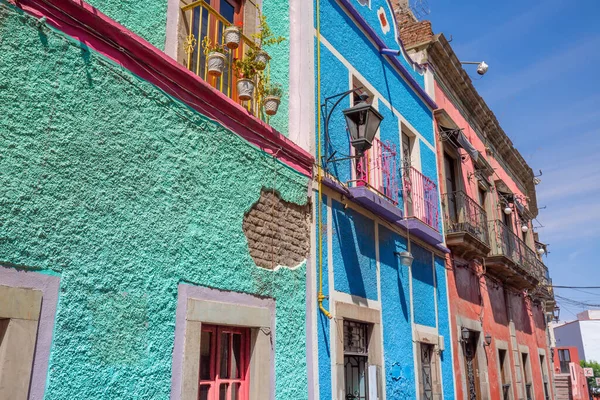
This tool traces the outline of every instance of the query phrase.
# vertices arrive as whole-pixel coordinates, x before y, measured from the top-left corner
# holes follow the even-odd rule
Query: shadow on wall
[[[379,231],[380,251],[380,264],[389,266],[396,271],[397,284],[395,285],[398,291],[398,297],[400,301],[404,321],[409,321],[409,315],[407,306],[408,302],[404,291],[403,280],[408,281],[408,269],[402,266],[398,257],[394,252],[401,252],[406,250],[406,245],[398,240],[399,236],[386,229],[380,227]],[[382,284],[382,292],[384,286]]]
[[[503,288],[496,283],[490,280],[486,280],[486,284],[493,316],[494,320],[497,324],[508,326],[508,319],[505,300]]]
[[[479,280],[473,270],[467,266],[455,265],[454,272],[457,291],[459,297],[464,300],[477,305],[481,305],[480,296]]]
[[[533,305],[532,310],[533,318],[535,326],[538,329],[545,330],[546,326],[545,315],[544,311],[541,305],[540,304],[537,304]]]
[[[527,334],[531,334],[532,330],[531,321],[529,315],[529,308],[528,303],[530,302],[526,300],[522,294],[511,294],[510,299],[511,309],[516,330],[523,332]]]
[[[349,287],[350,294],[367,298],[367,295],[361,263],[358,255],[361,254],[370,260],[375,261],[374,245],[366,243],[369,241],[374,242],[374,237],[362,223],[352,223],[355,213],[351,210],[344,210],[341,204],[342,209],[338,209],[334,208],[333,218],[334,240],[337,240],[340,249]]]

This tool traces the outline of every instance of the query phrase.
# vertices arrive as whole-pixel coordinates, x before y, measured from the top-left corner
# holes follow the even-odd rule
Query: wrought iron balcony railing
[[[437,189],[437,185],[431,180],[413,167],[404,168],[403,175],[403,197],[405,205],[405,215],[408,217],[415,217],[439,232],[439,193]]]
[[[505,256],[527,273],[538,280],[542,279],[543,270],[541,270],[539,264],[541,263],[537,257],[536,253],[524,242],[517,236],[500,220],[495,220],[488,223],[491,239],[491,256]]]
[[[387,141],[381,141],[375,137],[371,148],[360,158],[356,162],[356,179],[349,182],[354,186],[367,186],[386,198],[396,205],[398,204],[398,183],[396,171],[396,161],[397,157],[396,146]]]
[[[444,215],[444,225],[446,234],[457,233],[469,233],[474,236],[482,243],[489,246],[489,239],[487,217],[485,210],[463,191],[448,193],[442,195],[442,204]]]
[[[187,36],[184,46],[186,55],[185,64],[187,68],[215,88],[244,107],[255,116],[261,118],[260,100],[257,93],[252,100],[246,101],[238,100],[236,84],[237,80],[233,68],[234,60],[244,58],[248,47],[255,47],[254,42],[243,34],[238,49],[227,51],[224,71],[220,77],[208,75],[207,58],[203,50],[202,45],[204,38],[208,38],[213,44],[223,42],[223,31],[233,24],[203,0],[198,0],[181,7],[186,16],[187,26]]]

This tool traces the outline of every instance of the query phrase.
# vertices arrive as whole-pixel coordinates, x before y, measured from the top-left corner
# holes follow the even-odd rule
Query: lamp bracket
[[[324,133],[325,137],[326,145],[330,143],[329,134],[329,122],[332,114],[335,109],[344,98],[350,94],[359,91],[363,89],[363,86],[357,88],[351,89],[344,92],[333,95],[325,98],[323,103],[321,105],[322,114],[324,119]],[[337,99],[329,111],[328,105],[332,100],[337,98]],[[336,152],[335,150],[334,153],[326,160],[326,164],[328,163]],[[335,160],[340,162],[341,160]]]

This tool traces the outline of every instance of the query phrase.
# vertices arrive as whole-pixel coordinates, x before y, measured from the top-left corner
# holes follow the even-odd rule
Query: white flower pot
[[[212,52],[208,54],[207,59],[208,73],[209,75],[218,77],[221,76],[224,70],[226,62],[226,56],[219,52]]]
[[[270,59],[270,57],[267,52],[261,50],[259,51],[258,51],[255,57],[255,61],[257,64],[257,69],[260,70],[264,70],[267,64]]]
[[[241,32],[239,28],[235,26],[231,26],[223,30],[223,34],[224,42],[227,47],[231,49],[237,49],[241,41]]]
[[[237,81],[237,85],[238,99],[244,101],[251,100],[253,97],[255,85],[254,81],[247,79],[240,79]]]
[[[266,114],[271,116],[276,114],[280,103],[280,97],[276,96],[266,96],[263,103],[264,105],[265,112]]]

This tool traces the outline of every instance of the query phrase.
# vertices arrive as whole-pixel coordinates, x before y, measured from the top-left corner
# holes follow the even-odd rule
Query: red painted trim
[[[305,176],[312,176],[313,156],[292,142],[270,126],[249,114],[247,110],[215,89],[183,66],[146,41],[83,1],[61,0],[11,0],[21,9],[38,18],[43,16],[47,17],[47,23],[116,62],[141,78],[148,81],[207,117],[217,122],[267,153],[272,155]]]

